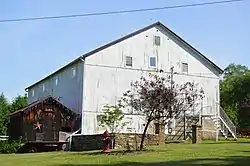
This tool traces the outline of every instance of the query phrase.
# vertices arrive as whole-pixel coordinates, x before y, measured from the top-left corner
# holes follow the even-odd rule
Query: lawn
[[[79,153],[73,152],[59,152],[24,154],[16,154],[6,155],[4,154],[0,155],[0,165],[3,166],[72,166],[110,166],[114,165],[121,166],[125,165],[130,166],[134,165],[147,166],[156,166],[167,165],[174,166],[178,165],[183,166],[189,165],[193,166],[202,165],[208,166],[221,165],[228,165],[230,166],[235,165],[239,166],[244,165],[249,165],[250,161],[250,140],[246,140],[230,141],[224,141],[217,143],[211,141],[200,144],[168,144],[164,146],[160,147],[152,147],[148,148],[152,151],[145,152],[125,154],[119,154],[101,155],[94,152],[83,152]]]

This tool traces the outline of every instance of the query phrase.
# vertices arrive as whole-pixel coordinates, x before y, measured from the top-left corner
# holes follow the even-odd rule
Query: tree
[[[230,118],[238,127],[243,128],[249,128],[250,126],[249,113],[250,107],[249,103],[250,97],[250,72],[246,71],[247,72],[239,74],[234,73],[230,75],[220,83],[220,97],[221,105],[225,110],[225,111]]]
[[[174,117],[178,117],[182,114],[191,109],[195,108],[197,105],[197,100],[203,97],[203,90],[198,90],[197,85],[193,82],[188,82],[182,85],[176,85],[165,77],[160,74],[149,74],[149,78],[143,77],[143,76],[137,81],[131,83],[131,90],[126,91],[123,95],[121,99],[121,104],[124,107],[131,108],[139,113],[137,114],[142,114],[146,116],[146,124],[143,133],[140,145],[140,150],[142,150],[145,138],[149,125],[153,121],[158,121],[161,125],[165,125],[168,119]]]
[[[243,75],[245,73],[250,71],[247,66],[237,64],[237,65],[234,63],[232,63],[228,65],[224,70],[224,74],[223,78],[228,78],[229,76],[238,75]]]
[[[126,123],[121,123],[124,117],[124,115],[122,111],[119,106],[107,105],[105,105],[102,114],[98,116],[98,121],[101,126],[106,127],[107,127],[110,132],[112,135],[111,141],[112,147],[113,149],[113,142],[114,132],[117,132],[118,128],[118,127],[126,125],[124,124]]]
[[[250,73],[248,67],[243,65],[231,63],[224,70],[224,78],[220,83],[220,101],[221,105],[224,109],[227,114],[237,127],[244,128],[248,126],[250,127],[250,121],[248,120],[249,116],[247,116],[250,109],[250,106],[247,106],[249,102],[250,98]],[[246,108],[249,107],[249,109]]]
[[[7,133],[8,118],[10,113],[25,107],[26,105],[27,107],[27,97],[25,94],[24,96],[18,95],[10,104],[7,100],[3,93],[0,96],[0,135],[6,135]]]
[[[15,98],[12,102],[11,107],[11,112],[16,111],[25,107],[28,105],[27,96],[27,94],[26,94],[23,96],[19,95],[16,97]]]
[[[9,121],[7,121],[10,108],[10,106],[6,98],[3,93],[0,96],[0,135],[6,135],[7,129],[7,122]]]

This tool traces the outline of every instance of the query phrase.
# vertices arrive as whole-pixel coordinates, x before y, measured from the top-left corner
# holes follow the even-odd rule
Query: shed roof
[[[106,44],[91,51],[84,54],[66,65],[39,81],[31,85],[24,89],[26,90],[39,83],[54,75],[71,65],[91,55],[107,48],[111,46],[127,39],[145,31],[156,26],[159,26],[164,30],[169,33],[180,42],[188,48],[193,51],[199,56],[206,62],[214,68],[220,74],[224,73],[223,72],[223,70],[218,66],[210,60],[204,55],[192,46],[189,44],[183,39],[167,27],[165,25],[158,21],[158,22],[152,24],[136,31],[129,34],[125,36],[113,41]]]
[[[31,110],[31,109],[36,107],[40,105],[41,104],[52,102],[53,102],[64,110],[73,115],[75,114],[74,111],[69,108],[62,103],[57,99],[51,96],[48,96],[41,98],[31,103],[25,107],[10,114],[8,115],[12,116],[18,113],[22,113],[20,112],[26,113]]]

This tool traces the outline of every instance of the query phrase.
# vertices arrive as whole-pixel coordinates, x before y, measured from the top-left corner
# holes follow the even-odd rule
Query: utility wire
[[[210,5],[221,4],[231,3],[236,2],[241,2],[245,0],[225,0],[223,1],[217,1],[211,2],[197,3],[191,4],[177,5],[161,7],[152,8],[136,9],[127,10],[115,11],[106,12],[90,13],[82,14],[64,15],[55,16],[37,17],[24,18],[10,19],[6,19],[0,20],[0,23],[12,22],[29,21],[40,20],[59,19],[65,18],[84,17],[96,16],[105,15],[110,15],[117,14],[132,13],[139,12],[152,11],[163,10],[179,8],[193,7]]]

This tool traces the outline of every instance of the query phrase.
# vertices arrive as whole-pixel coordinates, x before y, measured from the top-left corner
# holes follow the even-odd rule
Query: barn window
[[[58,83],[58,77],[56,77],[55,80],[55,84],[57,87]]]
[[[46,88],[45,84],[42,84],[42,91],[45,92]]]
[[[74,66],[72,69],[72,77],[73,79],[76,75],[76,68]]]
[[[149,56],[149,67],[152,68],[156,68],[156,60],[157,62],[156,56]]]
[[[154,45],[159,46],[160,46],[160,36],[154,36]]]
[[[126,65],[127,66],[133,67],[132,66],[132,57],[130,56],[126,56],[126,63],[125,61]]]
[[[188,63],[182,63],[182,73],[188,73]]]
[[[159,123],[155,123],[155,134],[159,134],[160,132],[160,127]]]

